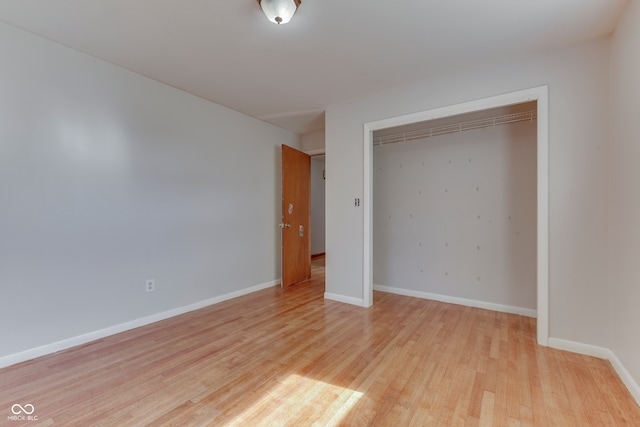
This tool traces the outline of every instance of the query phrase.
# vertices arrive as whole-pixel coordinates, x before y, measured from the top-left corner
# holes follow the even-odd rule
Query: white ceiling
[[[515,54],[549,49],[611,34],[628,0],[304,0],[290,24],[278,26],[267,21],[256,0],[0,0],[0,20],[209,100],[301,134],[324,129],[324,110],[329,106],[342,104],[385,90],[417,81],[458,68]]]

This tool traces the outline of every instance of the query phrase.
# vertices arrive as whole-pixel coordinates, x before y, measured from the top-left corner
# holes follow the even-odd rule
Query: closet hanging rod
[[[476,129],[525,121],[532,121],[537,119],[537,110],[531,110],[531,111],[509,114],[488,118],[469,121],[448,125],[434,127],[388,135],[373,137],[373,145],[379,145],[409,141],[424,138]]]

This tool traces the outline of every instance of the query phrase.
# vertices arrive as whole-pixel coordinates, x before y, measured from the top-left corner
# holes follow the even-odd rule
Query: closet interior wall
[[[436,295],[488,303],[507,307],[506,311],[535,314],[536,304],[536,236],[537,213],[536,204],[537,160],[536,156],[537,126],[535,118],[497,126],[487,126],[400,142],[375,145],[375,132],[373,154],[373,288],[427,297]],[[460,117],[458,123],[473,121],[474,117]]]

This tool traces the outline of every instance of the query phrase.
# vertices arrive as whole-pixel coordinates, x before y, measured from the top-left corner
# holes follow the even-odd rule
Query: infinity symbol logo
[[[16,404],[12,405],[11,410],[14,415],[18,415],[24,412],[25,414],[30,415],[36,410],[32,404],[27,404],[23,406],[19,404]]]

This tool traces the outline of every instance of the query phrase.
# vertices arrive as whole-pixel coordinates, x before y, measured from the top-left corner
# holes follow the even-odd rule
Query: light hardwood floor
[[[535,319],[384,293],[374,293],[374,307],[365,309],[323,299],[324,285],[323,257],[313,261],[314,280],[285,290],[274,287],[56,354],[0,370],[0,425],[111,426],[218,426],[227,425],[250,426],[307,425],[472,426],[640,426],[640,410],[607,361],[538,346],[535,342]],[[34,405],[37,424],[7,420],[13,403]]]

